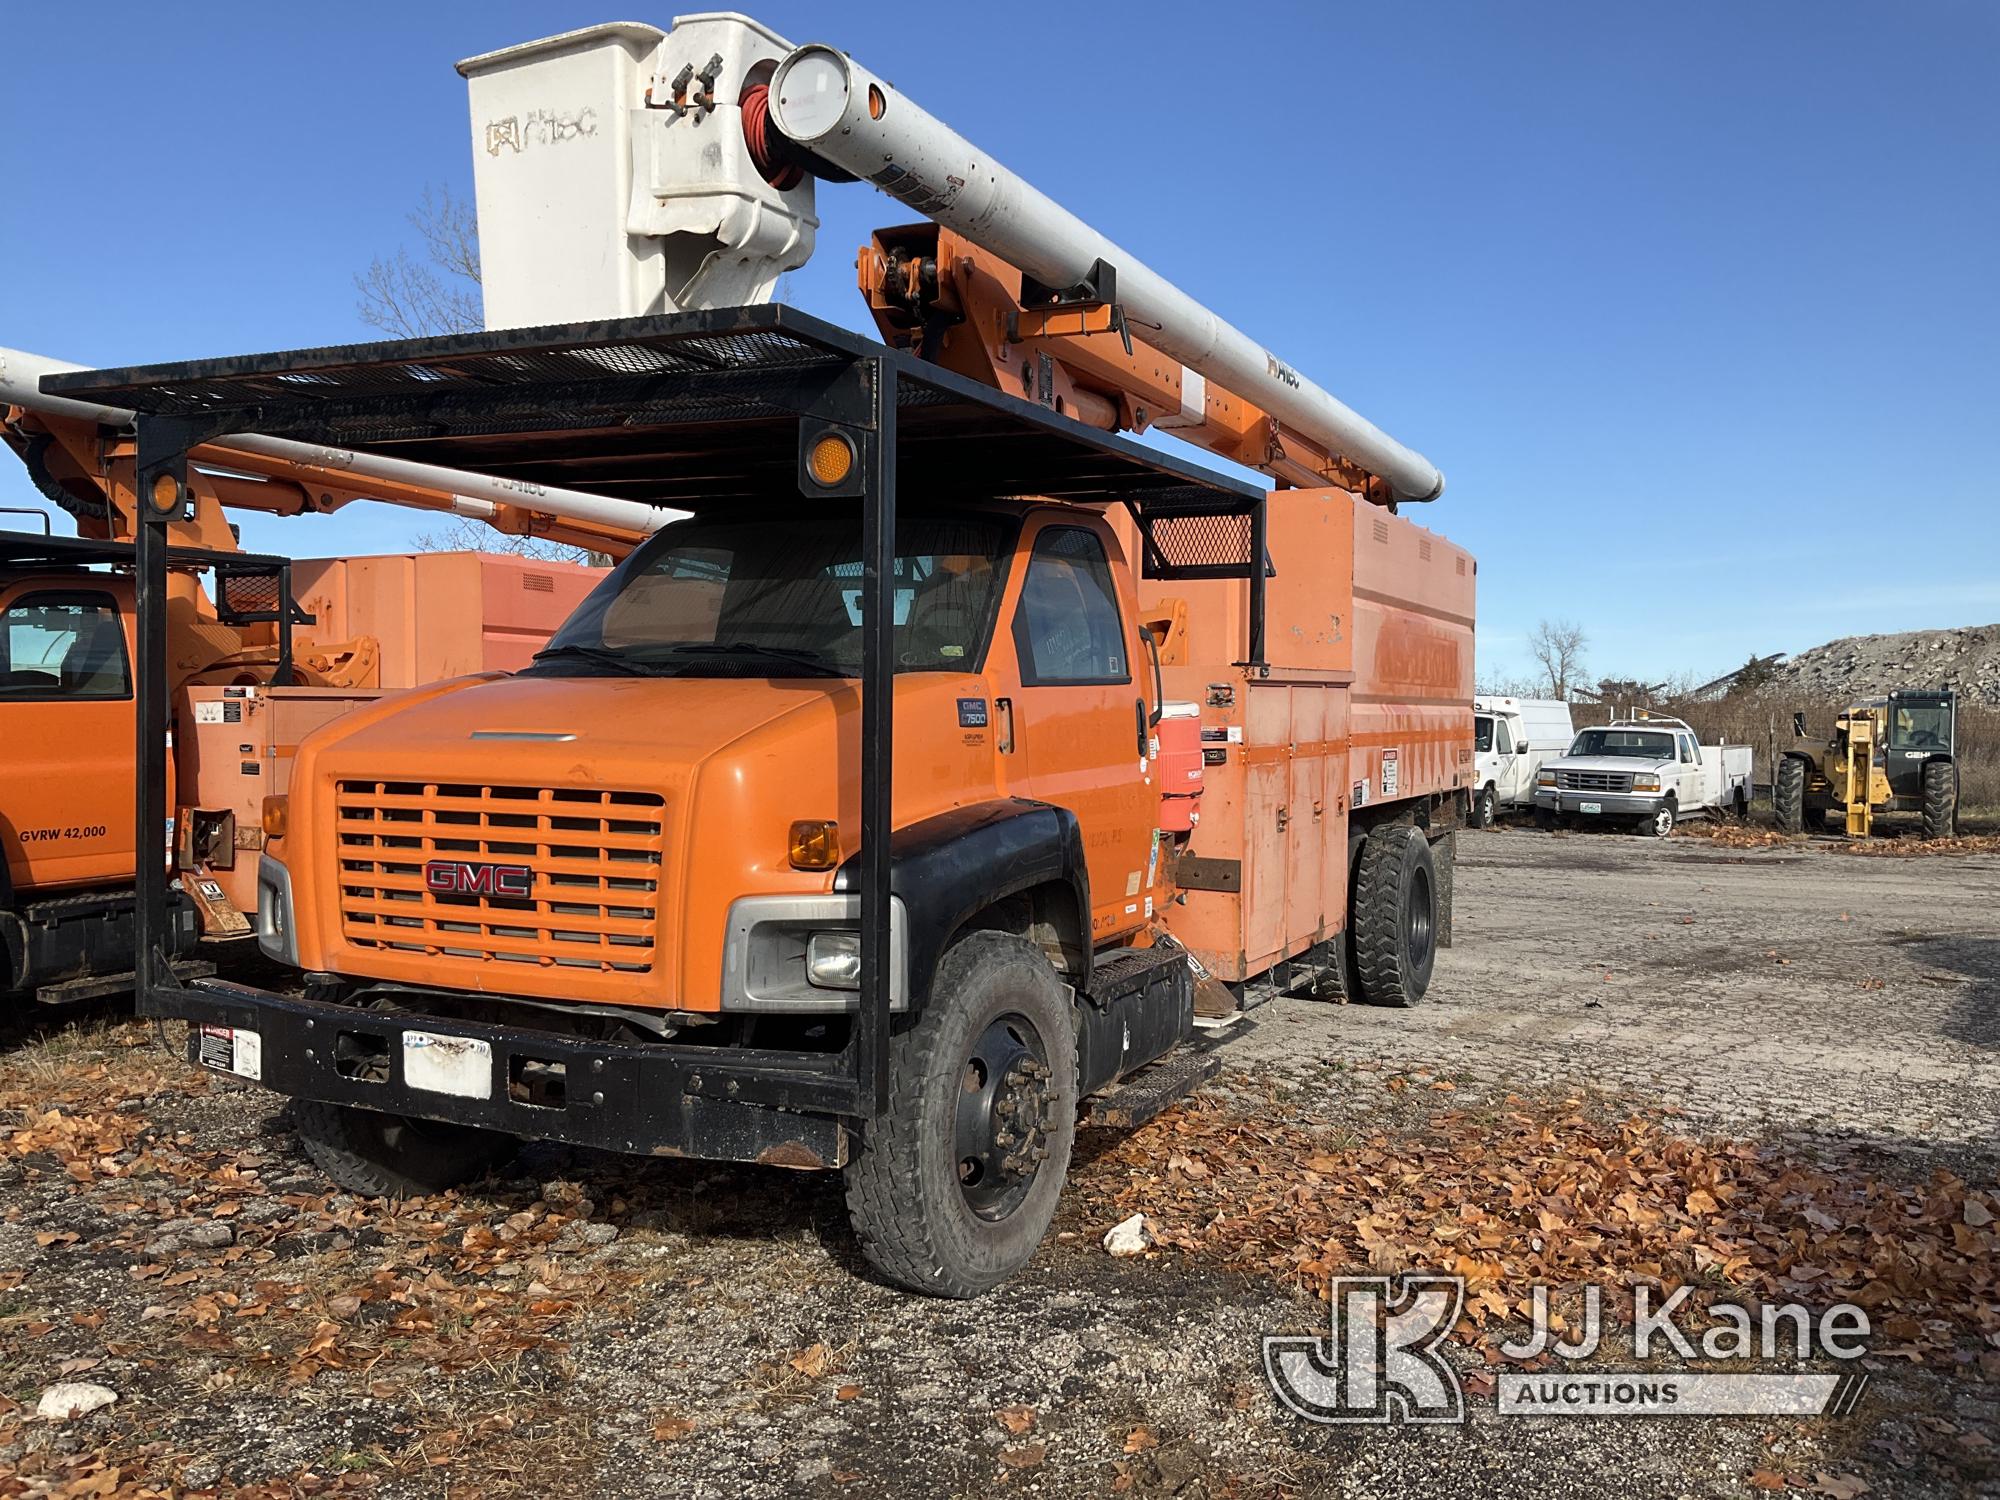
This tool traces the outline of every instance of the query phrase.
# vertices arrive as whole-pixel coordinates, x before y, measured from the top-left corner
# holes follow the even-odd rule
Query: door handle
[[[1276,818],[1276,826],[1278,831],[1283,832],[1289,827],[1289,812],[1287,807],[1282,806],[1277,809]]]

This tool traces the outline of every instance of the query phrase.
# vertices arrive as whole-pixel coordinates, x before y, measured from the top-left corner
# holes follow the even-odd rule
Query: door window
[[[114,602],[106,594],[92,593],[37,593],[14,600],[0,614],[0,701],[71,699],[119,699],[131,696],[130,674],[123,628]]]
[[[1505,720],[1494,720],[1494,747],[1500,755],[1513,755],[1512,736]]]
[[[1681,736],[1679,740],[1680,748],[1680,758],[1684,763],[1691,764],[1696,763],[1697,759],[1693,741],[1687,736]]]
[[[1494,720],[1487,716],[1475,715],[1475,751],[1481,755],[1492,751],[1494,738]]]
[[[1013,625],[1025,685],[1125,683],[1131,681],[1124,637],[1108,564],[1101,542],[1093,532],[1079,527],[1051,527],[1037,537]]]

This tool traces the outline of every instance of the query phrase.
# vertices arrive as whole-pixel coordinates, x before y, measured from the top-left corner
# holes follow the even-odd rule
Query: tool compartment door
[[[1245,818],[1242,885],[1243,950],[1248,974],[1256,974],[1285,956],[1289,895],[1294,872],[1292,810],[1294,791],[1290,750],[1292,688],[1283,684],[1253,683],[1247,688],[1245,742],[1243,749]]]
[[[1325,799],[1327,782],[1324,750],[1326,690],[1310,686],[1296,686],[1290,689],[1291,707],[1289,836],[1285,926],[1288,951],[1295,953],[1325,936],[1324,843],[1329,820]]]
[[[7,747],[8,781],[0,796],[0,833],[4,833],[8,873],[16,890],[130,880],[134,869],[134,811],[131,793],[135,734],[128,613],[115,593],[85,583],[49,580],[0,593],[0,735]],[[154,834],[164,857],[165,829]]]

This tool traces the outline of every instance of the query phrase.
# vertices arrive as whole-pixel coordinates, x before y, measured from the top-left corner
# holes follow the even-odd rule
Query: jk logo
[[[1451,1276],[1413,1274],[1401,1277],[1335,1278],[1331,1294],[1331,1337],[1326,1340],[1295,1336],[1267,1336],[1264,1340],[1265,1367],[1275,1393],[1291,1409],[1306,1419],[1321,1423],[1462,1422],[1465,1418],[1464,1396],[1456,1373],[1437,1351],[1461,1314],[1464,1282]]]

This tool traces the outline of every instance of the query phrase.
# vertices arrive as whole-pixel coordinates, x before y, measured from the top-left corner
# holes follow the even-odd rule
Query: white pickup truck
[[[1749,745],[1700,745],[1693,729],[1678,718],[1649,717],[1621,720],[1580,730],[1566,755],[1548,761],[1538,770],[1534,801],[1537,825],[1546,829],[1573,822],[1626,821],[1642,834],[1665,838],[1678,820],[1697,812],[1742,817],[1748,814],[1753,753]]]

